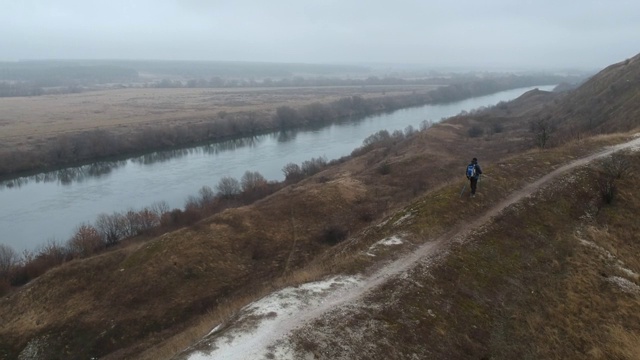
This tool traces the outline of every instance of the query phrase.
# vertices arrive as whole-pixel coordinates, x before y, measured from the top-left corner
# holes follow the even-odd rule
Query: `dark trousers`
[[[478,178],[471,177],[470,179],[470,183],[471,193],[473,196],[476,192],[478,180]]]

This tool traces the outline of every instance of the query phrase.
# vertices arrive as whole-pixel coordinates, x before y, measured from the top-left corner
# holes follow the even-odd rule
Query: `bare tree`
[[[164,214],[169,212],[170,208],[166,201],[160,201],[152,204],[150,208],[150,211],[156,214],[158,218],[161,218]]]
[[[619,151],[613,154],[601,162],[598,176],[596,180],[596,184],[605,204],[611,204],[614,200],[617,193],[617,181],[630,174],[632,170],[632,165],[626,152]]]
[[[260,173],[256,171],[257,172],[246,171],[241,179],[241,186],[243,191],[246,192],[254,191],[265,186],[267,183],[266,179]]]
[[[204,206],[213,202],[215,198],[215,194],[213,190],[208,186],[203,186],[199,191],[201,205]]]
[[[18,256],[14,249],[9,246],[4,244],[0,244],[0,278],[4,278],[8,277],[9,272],[18,261]]]
[[[241,193],[241,187],[239,181],[232,177],[226,176],[221,178],[219,182],[216,186],[216,188],[218,195],[224,198],[231,198]]]
[[[44,260],[51,267],[64,263],[67,260],[70,253],[68,248],[58,241],[54,239],[49,239],[44,245],[40,246],[36,258]]]
[[[631,167],[632,165],[627,152],[623,151],[618,151],[613,154],[609,157],[604,160],[602,164],[602,169],[610,178],[620,179],[627,175],[631,174]]]
[[[105,245],[97,229],[91,225],[84,223],[78,226],[73,236],[68,242],[68,246],[73,254],[83,257],[88,257],[104,247]]]
[[[553,131],[553,127],[550,121],[550,118],[539,118],[531,123],[531,130],[534,134],[534,139],[537,146],[543,149],[545,148],[547,144],[551,134]]]
[[[95,228],[97,229],[107,246],[113,246],[126,235],[126,218],[121,214],[115,212],[111,215],[103,213],[98,215],[95,224]]]
[[[284,166],[282,170],[285,176],[286,181],[287,180],[297,180],[301,178],[302,178],[303,174],[301,169],[300,166],[294,163],[289,163]]]

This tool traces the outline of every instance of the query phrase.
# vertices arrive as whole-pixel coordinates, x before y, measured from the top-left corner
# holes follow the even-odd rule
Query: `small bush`
[[[384,162],[378,166],[377,171],[380,175],[387,175],[391,173],[391,165],[386,161]]]
[[[324,229],[321,238],[321,242],[331,245],[335,245],[343,241],[347,238],[348,234],[347,230],[341,226],[337,225],[331,225]]]
[[[11,288],[11,286],[8,279],[2,278],[0,278],[0,296],[2,296],[9,292],[9,291]]]
[[[468,136],[472,138],[474,138],[482,136],[484,134],[484,130],[480,127],[476,125],[473,125],[468,131]]]
[[[303,175],[302,168],[301,170],[300,166],[294,163],[289,163],[284,166],[282,170],[285,176],[285,180],[288,181],[297,181],[301,179],[302,179]]]
[[[241,193],[241,187],[240,182],[236,179],[230,176],[226,176],[221,178],[216,186],[217,194],[222,198],[233,198]]]

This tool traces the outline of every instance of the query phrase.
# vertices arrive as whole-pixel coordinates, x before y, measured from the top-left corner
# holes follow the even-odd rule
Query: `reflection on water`
[[[280,143],[284,143],[289,142],[295,140],[296,137],[298,133],[298,131],[294,130],[284,130],[279,132],[272,135]]]
[[[56,182],[62,185],[70,185],[76,182],[81,182],[90,178],[103,178],[109,175],[115,170],[123,167],[130,161],[135,164],[142,165],[150,165],[198,154],[216,155],[225,151],[230,151],[245,147],[255,147],[261,142],[269,136],[277,138],[279,142],[292,141],[295,137],[295,131],[288,131],[274,134],[264,135],[242,138],[207,144],[191,148],[169,150],[154,152],[126,160],[112,161],[103,161],[77,167],[72,167],[35,175],[2,181],[0,181],[0,189],[7,188],[19,188],[32,182],[39,183],[45,183]]]
[[[197,154],[204,154],[215,155],[225,151],[233,150],[244,147],[253,147],[259,144],[268,135],[261,135],[263,136],[258,136],[228,140],[220,142],[216,142],[191,148],[167,150],[146,154],[142,156],[130,159],[130,162],[141,165],[149,165],[168,161]]]
[[[56,182],[63,185],[70,185],[75,182],[81,182],[90,178],[103,178],[109,175],[115,169],[125,166],[127,162],[125,159],[118,161],[109,161],[97,162],[92,164],[62,169],[30,176],[2,181],[0,181],[0,189],[7,188],[18,188],[32,182],[39,183],[45,183]]]

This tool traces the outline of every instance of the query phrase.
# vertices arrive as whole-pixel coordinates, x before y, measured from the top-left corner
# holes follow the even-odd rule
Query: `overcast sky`
[[[0,0],[0,60],[37,59],[116,59],[213,60],[322,63],[408,63],[434,66],[535,68],[550,67],[598,69],[640,53],[640,1],[636,0],[531,0],[292,0]]]

